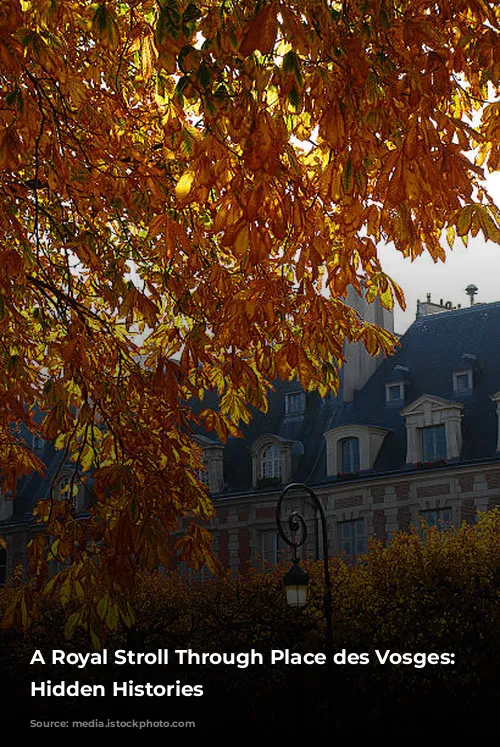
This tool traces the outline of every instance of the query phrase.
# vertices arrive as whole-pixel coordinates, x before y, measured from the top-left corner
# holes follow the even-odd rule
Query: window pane
[[[367,551],[367,540],[365,532],[365,519],[356,519],[340,523],[340,547],[341,553],[349,556],[354,557]]]
[[[278,561],[278,555],[283,549],[283,543],[277,532],[273,530],[272,531],[261,532],[261,559],[263,563],[266,562],[272,564],[276,564]]]
[[[467,374],[460,374],[456,376],[456,387],[457,391],[465,391],[469,389],[469,375]]]
[[[452,512],[451,508],[445,508],[440,510],[440,520],[444,523],[451,523],[452,521]]]
[[[452,510],[449,506],[444,508],[421,511],[421,515],[428,528],[437,527],[439,531],[445,531],[449,529],[453,526],[452,519]]]
[[[446,437],[445,424],[422,429],[422,456],[424,461],[435,461],[446,458],[447,454],[446,443]]]
[[[285,395],[285,410],[286,414],[299,414],[303,412],[305,408],[305,397],[303,392],[296,392]]]
[[[364,521],[365,520],[361,519],[355,522],[355,533],[357,537],[364,536]]]
[[[351,522],[345,522],[341,524],[342,530],[342,538],[345,539],[350,539],[352,534],[352,526]]]
[[[353,437],[353,438],[344,439],[341,444],[342,466],[342,471],[347,472],[354,472],[359,471],[359,439]]]
[[[362,539],[357,539],[356,542],[356,554],[362,554],[366,552],[366,543],[364,538]]]
[[[280,447],[275,444],[268,447],[262,452],[262,477],[279,477],[281,473],[281,468]]]
[[[401,399],[400,390],[400,386],[398,385],[394,385],[389,387],[389,400],[392,401],[400,400]]]

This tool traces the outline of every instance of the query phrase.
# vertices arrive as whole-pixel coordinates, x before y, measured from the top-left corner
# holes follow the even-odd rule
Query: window
[[[359,439],[355,437],[347,438],[341,441],[341,460],[342,472],[349,473],[360,471],[360,462]]]
[[[338,476],[343,473],[353,473],[373,469],[375,461],[385,438],[389,431],[385,429],[369,425],[352,424],[348,425],[342,425],[325,432],[327,472],[328,475]]]
[[[265,531],[261,533],[261,542],[260,555],[262,564],[269,564],[276,565],[279,559],[279,554],[283,549],[283,542],[277,531]]]
[[[209,570],[205,564],[197,571],[191,567],[186,563],[182,563],[178,569],[181,576],[189,585],[193,584],[202,583],[210,579],[211,574]]]
[[[448,507],[444,508],[425,510],[421,512],[421,516],[427,527],[437,527],[439,531],[446,531],[450,529],[453,524],[452,519],[452,509]]]
[[[66,474],[60,477],[54,486],[52,495],[54,500],[65,501],[70,499],[71,491],[73,492],[72,499],[73,509],[78,510],[81,508],[79,500],[80,490],[80,479],[77,474],[76,476]]]
[[[220,443],[200,434],[196,434],[193,439],[200,450],[199,453],[203,466],[198,468],[194,468],[194,471],[199,480],[207,487],[210,493],[218,493],[223,490],[224,483],[223,464],[223,456],[224,446]]]
[[[446,438],[446,433],[445,424],[428,427],[422,429],[422,457],[424,462],[431,462],[446,459],[447,455]]]
[[[209,483],[209,480],[208,471],[206,467],[202,469],[196,469],[196,474],[198,478],[202,483],[208,487]]]
[[[262,489],[270,489],[291,481],[291,477],[296,463],[303,453],[303,446],[300,442],[288,440],[274,434],[265,434],[257,438],[250,448],[252,463],[252,483],[255,488]]]
[[[60,478],[60,479],[56,485],[53,498],[63,501],[68,499],[70,494],[70,480],[69,476],[65,475]]]
[[[340,534],[340,552],[346,556],[354,557],[367,551],[367,544],[365,530],[365,520],[362,518],[348,521],[340,522],[339,526]]]
[[[472,371],[463,371],[461,372],[456,372],[453,374],[454,386],[454,391],[459,393],[468,392],[472,391]]]
[[[4,584],[6,580],[7,560],[7,553],[5,549],[0,547],[0,587]]]
[[[400,412],[406,421],[407,446],[406,463],[411,464],[417,464],[421,462],[434,462],[460,458],[462,447],[462,429],[461,424],[464,407],[463,403],[455,400],[451,401],[429,394],[423,394]]]
[[[304,392],[293,392],[285,395],[285,415],[295,415],[302,414],[305,410],[305,396]]]
[[[385,383],[386,403],[401,403],[405,398],[405,388],[410,382],[410,369],[406,366],[398,364],[393,369],[389,378]]]
[[[281,475],[281,452],[279,444],[271,444],[262,451],[261,460],[261,478],[279,478]]]
[[[399,401],[402,399],[401,392],[401,384],[395,384],[387,386],[387,401],[393,402],[395,401]]]

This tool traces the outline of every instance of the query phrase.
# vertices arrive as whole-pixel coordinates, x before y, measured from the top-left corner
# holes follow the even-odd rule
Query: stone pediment
[[[407,417],[415,414],[419,415],[427,411],[432,412],[448,410],[456,410],[461,412],[463,409],[463,403],[442,398],[435,395],[427,394],[423,394],[400,411],[403,417]]]

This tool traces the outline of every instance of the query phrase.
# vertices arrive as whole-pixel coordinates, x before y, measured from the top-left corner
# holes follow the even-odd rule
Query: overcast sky
[[[425,301],[427,293],[431,293],[432,301],[439,303],[442,298],[444,302],[451,301],[453,306],[469,304],[469,298],[465,292],[465,287],[471,283],[478,287],[476,302],[489,302],[500,301],[500,246],[489,241],[485,242],[481,233],[474,239],[469,239],[468,248],[464,247],[460,238],[452,251],[446,246],[447,259],[445,263],[434,263],[429,255],[423,255],[412,262],[405,258],[390,245],[380,248],[380,256],[384,271],[402,286],[407,304],[406,312],[395,309],[395,331],[402,334],[415,319],[417,299]],[[495,200],[496,204],[500,206],[500,173],[488,178],[489,190]]]

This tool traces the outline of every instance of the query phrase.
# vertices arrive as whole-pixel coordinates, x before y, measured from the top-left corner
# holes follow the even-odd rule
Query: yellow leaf
[[[179,200],[184,200],[190,192],[194,179],[194,172],[188,170],[182,175],[177,184],[175,188],[175,194]]]

